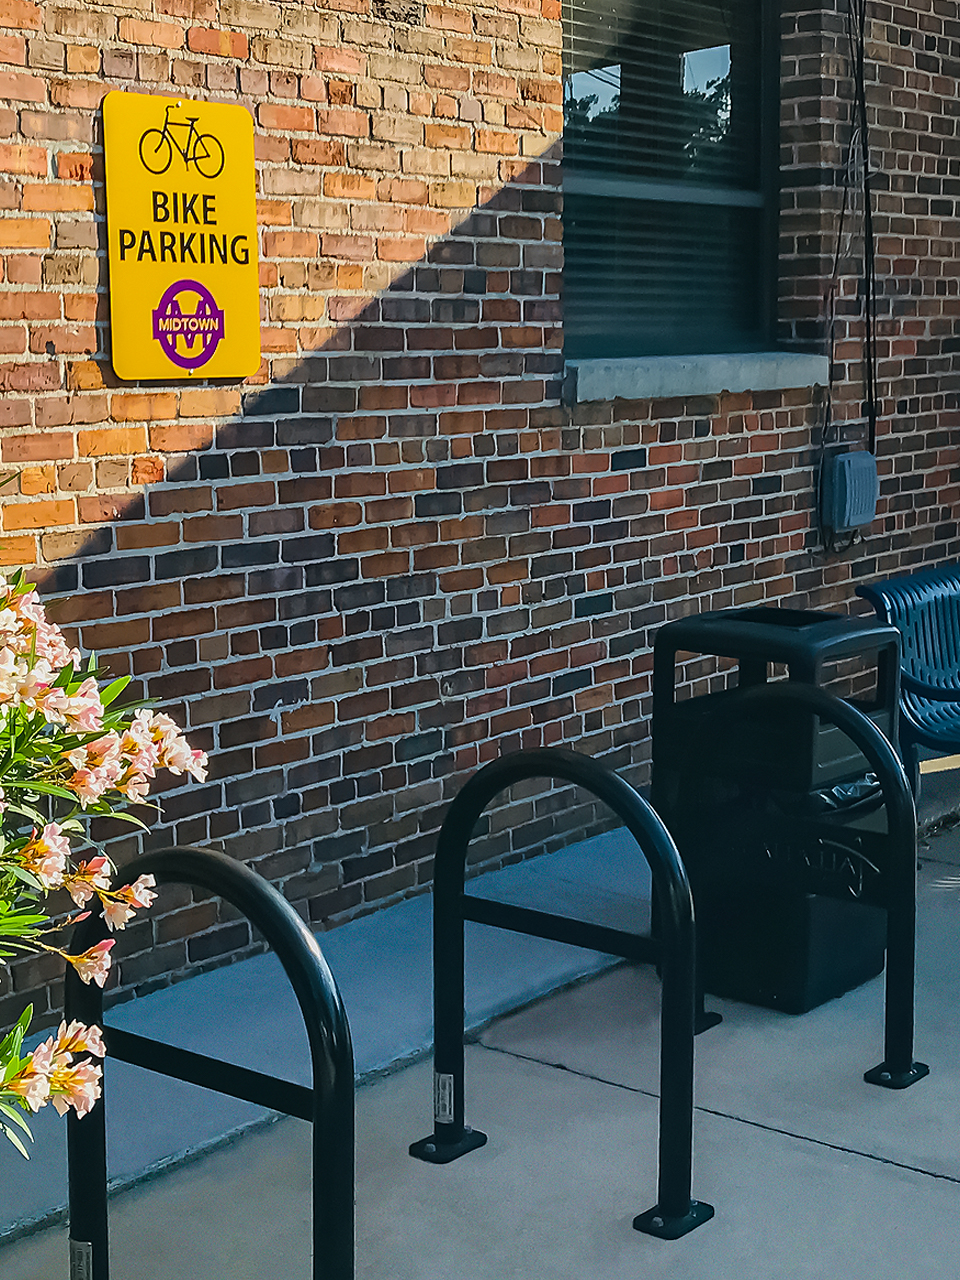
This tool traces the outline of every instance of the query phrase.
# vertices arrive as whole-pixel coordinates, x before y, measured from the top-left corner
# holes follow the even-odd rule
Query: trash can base
[[[907,1088],[929,1075],[930,1069],[928,1065],[920,1062],[914,1062],[909,1070],[904,1072],[893,1072],[883,1063],[865,1072],[863,1077],[865,1081],[888,1089],[901,1090]]]
[[[685,1215],[677,1217],[665,1216],[657,1206],[637,1216],[632,1222],[635,1230],[660,1238],[668,1240],[679,1239],[714,1217],[715,1211],[713,1205],[691,1199],[689,1212]]]
[[[691,872],[698,923],[698,958],[703,986],[713,995],[797,1015],[802,1014],[863,984],[883,971],[887,924],[886,911],[872,904],[851,899],[844,900],[739,880],[701,886]]]
[[[451,1143],[440,1142],[434,1134],[412,1144],[409,1148],[409,1153],[412,1157],[434,1164],[446,1164],[485,1145],[488,1139],[485,1133],[465,1126],[463,1135],[458,1141]]]

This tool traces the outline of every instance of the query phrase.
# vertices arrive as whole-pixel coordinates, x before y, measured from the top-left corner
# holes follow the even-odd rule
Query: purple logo
[[[212,294],[200,283],[190,280],[182,280],[171,285],[163,295],[158,306],[153,312],[153,336],[160,344],[168,358],[181,368],[194,369],[206,364],[213,356],[225,332],[223,311],[218,308]],[[185,310],[181,302],[194,306],[192,310]]]

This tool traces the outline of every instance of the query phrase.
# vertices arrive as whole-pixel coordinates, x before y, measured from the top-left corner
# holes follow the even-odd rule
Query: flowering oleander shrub
[[[107,938],[80,955],[71,954],[55,941],[61,929],[84,917],[75,913],[56,926],[47,908],[47,895],[64,890],[78,909],[98,899],[109,930],[122,930],[137,909],[151,905],[155,878],[146,874],[120,889],[110,889],[112,865],[90,836],[90,821],[97,817],[119,818],[143,828],[142,820],[124,808],[144,801],[158,769],[205,779],[206,754],[190,748],[172,719],[140,705],[117,705],[130,678],[102,681],[92,656],[85,663],[48,619],[33,586],[19,572],[8,580],[0,576],[0,964],[24,952],[52,952],[74,967],[83,981],[105,985],[115,940]],[[29,1007],[0,1046],[0,1130],[26,1155],[20,1133],[30,1136],[22,1112],[35,1112],[49,1100],[61,1115],[71,1108],[84,1116],[99,1096],[101,1068],[90,1059],[104,1052],[99,1028],[65,1023],[29,1055],[21,1050],[32,1012]]]

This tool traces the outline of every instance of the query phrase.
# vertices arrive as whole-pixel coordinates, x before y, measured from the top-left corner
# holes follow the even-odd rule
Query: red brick
[[[0,72],[0,100],[8,100],[41,103],[46,101],[47,93],[46,86],[42,77],[12,72]]]
[[[80,152],[60,152],[57,156],[57,174],[59,178],[71,181],[88,182],[92,180],[93,158],[91,154]]]
[[[48,154],[45,148],[15,144],[0,144],[0,172],[38,176],[45,176],[48,171]]]
[[[207,28],[194,27],[187,32],[187,46],[192,52],[209,55],[240,59],[246,59],[249,55],[249,38],[245,33]]]
[[[0,27],[30,30],[40,30],[42,26],[42,11],[40,5],[32,3],[28,0],[0,0]]]
[[[119,23],[119,34],[121,40],[132,44],[165,49],[180,49],[184,43],[184,33],[182,28],[174,24],[123,17]]]
[[[0,248],[49,248],[51,240],[51,222],[45,218],[0,218]]]
[[[263,103],[258,108],[258,121],[263,128],[288,132],[309,132],[315,128],[315,114],[312,108],[275,103]]]

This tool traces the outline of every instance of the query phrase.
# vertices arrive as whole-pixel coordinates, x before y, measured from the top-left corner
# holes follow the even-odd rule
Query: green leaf
[[[32,1138],[31,1132],[29,1126],[20,1113],[16,1108],[7,1103],[0,1101],[0,1113],[5,1115],[16,1124],[20,1127],[22,1131]]]
[[[76,798],[75,793],[55,784],[32,780],[25,780],[11,779],[5,777],[3,781],[4,789],[15,788],[24,790],[29,793],[55,795],[73,802]]]
[[[113,703],[130,682],[131,676],[124,676],[114,680],[102,690],[100,696],[102,705],[106,707]]]
[[[52,685],[55,688],[63,688],[69,686],[73,679],[74,672],[73,663],[68,663],[58,674]]]
[[[32,1004],[26,1007],[15,1025],[4,1039],[0,1043],[0,1062],[8,1055],[18,1056],[22,1042],[31,1021],[33,1013],[33,1008]]]
[[[27,1161],[31,1158],[19,1136],[10,1128],[0,1122],[0,1131],[22,1155]]]
[[[7,874],[24,883],[31,888],[40,892],[46,892],[45,888],[38,878],[25,868],[16,864],[10,864],[3,867]]]
[[[18,814],[26,818],[35,825],[40,826],[44,825],[46,821],[46,816],[32,806],[24,805],[19,805],[12,802],[8,802],[6,808],[8,812]],[[10,785],[4,780],[4,786]]]
[[[133,814],[123,810],[113,810],[108,815],[113,819],[131,824],[145,831],[149,830],[146,824]]]
[[[30,937],[35,936],[39,929],[47,920],[46,915],[14,910],[0,911],[0,936],[13,937]]]

